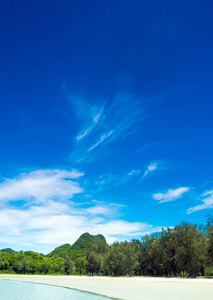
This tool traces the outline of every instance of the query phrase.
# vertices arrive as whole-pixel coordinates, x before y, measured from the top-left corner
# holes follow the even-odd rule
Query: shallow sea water
[[[0,279],[0,300],[84,300],[111,300],[108,298],[79,291],[74,290],[65,288],[47,285],[30,283],[16,281],[10,280],[6,280]]]

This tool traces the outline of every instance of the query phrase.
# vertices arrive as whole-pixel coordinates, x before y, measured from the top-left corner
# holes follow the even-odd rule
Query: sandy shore
[[[209,279],[185,279],[173,278],[169,279],[165,278],[136,277],[132,278],[119,278],[103,277],[69,276],[55,276],[33,275],[0,275],[0,279],[16,280],[21,281],[46,284],[76,289],[94,293],[118,299],[127,300],[198,300],[202,299],[209,300],[213,300],[213,280]]]

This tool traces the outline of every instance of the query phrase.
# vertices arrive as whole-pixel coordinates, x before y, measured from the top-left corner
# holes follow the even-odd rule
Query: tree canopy
[[[11,249],[4,249],[0,251],[0,273],[7,273],[30,274],[65,274],[69,275],[82,274],[118,276],[131,276],[135,275],[146,276],[189,276],[194,277],[199,276],[213,276],[213,219],[212,215],[207,215],[207,226],[199,226],[184,222],[172,228],[163,229],[159,232],[153,233],[142,237],[141,240],[136,239],[129,242],[115,242],[111,245],[107,245],[105,238],[101,235],[92,236],[88,233],[83,234],[73,245],[67,244],[58,247],[46,256],[32,251],[24,251],[16,252]]]

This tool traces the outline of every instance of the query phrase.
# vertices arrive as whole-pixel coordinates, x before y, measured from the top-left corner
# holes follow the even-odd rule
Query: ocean
[[[108,298],[76,290],[48,285],[31,283],[0,279],[0,300],[111,300]]]

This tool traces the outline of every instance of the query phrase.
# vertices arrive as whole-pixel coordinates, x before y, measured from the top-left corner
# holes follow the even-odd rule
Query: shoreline
[[[0,275],[0,279],[14,280],[18,281],[50,285],[67,288],[83,291],[115,299],[124,300],[142,300],[142,296],[144,300],[168,300],[166,299],[175,300],[198,300],[203,299],[208,300],[212,300],[213,290],[213,282],[211,279],[181,278],[146,277],[121,277],[113,278],[115,277],[79,276],[75,276],[27,275],[12,275],[6,274],[4,275]]]

